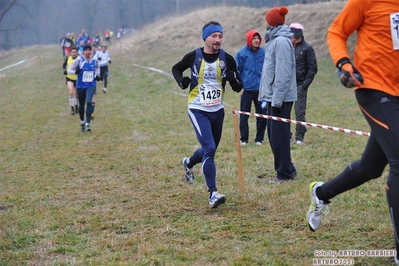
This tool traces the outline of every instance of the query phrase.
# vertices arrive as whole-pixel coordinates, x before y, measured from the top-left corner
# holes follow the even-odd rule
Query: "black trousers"
[[[104,88],[108,87],[107,86],[108,69],[108,65],[104,65],[106,66],[100,66],[100,80],[104,82]]]
[[[255,108],[255,112],[259,114],[266,114],[266,110],[262,110],[260,107],[260,104],[258,100],[259,91],[250,91],[244,90],[241,96],[240,107],[240,111],[251,112],[252,103],[254,103]],[[264,142],[264,136],[267,122],[265,118],[256,117],[256,133],[255,142]],[[249,116],[240,114],[240,123],[239,123],[241,139],[240,140],[248,142],[249,136],[249,129],[248,122]]]
[[[295,174],[296,170],[294,166],[291,161],[290,133],[290,124],[285,122],[274,120],[267,119],[267,132],[270,145],[273,152],[274,158],[274,162],[275,170],[277,173],[277,178],[285,180],[293,179]],[[293,102],[285,102],[283,103],[279,113],[275,113],[269,101],[268,106],[267,115],[283,118],[290,119],[291,109],[292,111]]]
[[[398,250],[399,244],[398,234],[399,226],[399,97],[395,97],[380,91],[368,89],[360,89],[355,91],[357,101],[362,112],[371,128],[371,135],[367,143],[361,159],[350,164],[336,177],[322,185],[316,192],[318,197],[324,201],[326,201],[346,191],[357,187],[370,180],[381,176],[388,163],[390,167],[387,183],[386,192],[389,209],[395,233],[396,246]]]

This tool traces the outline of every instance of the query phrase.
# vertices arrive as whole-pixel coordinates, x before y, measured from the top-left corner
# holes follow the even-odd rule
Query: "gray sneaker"
[[[216,208],[220,205],[225,203],[226,199],[225,195],[218,193],[220,192],[215,191],[211,193],[213,194],[212,195],[209,199],[209,203],[211,208]]]
[[[91,131],[90,124],[86,124],[85,127],[85,132],[87,132]]]
[[[186,157],[185,156],[182,160],[182,163],[185,171],[185,175],[186,181],[190,184],[192,184],[194,181],[195,176],[194,175],[193,168],[190,168],[188,167],[186,162],[188,158]]]
[[[308,213],[307,214],[307,219],[308,225],[311,231],[315,231],[319,228],[321,221],[322,212],[323,210],[324,214],[328,214],[328,205],[317,197],[316,193],[316,189],[324,184],[324,183],[319,181],[319,182],[315,181],[317,182],[312,182],[309,186],[309,190],[311,201],[311,202]]]

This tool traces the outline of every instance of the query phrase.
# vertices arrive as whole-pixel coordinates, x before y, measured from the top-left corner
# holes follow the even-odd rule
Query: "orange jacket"
[[[335,64],[343,57],[351,58],[349,55],[346,42],[349,36],[355,31],[357,31],[357,38],[353,61],[355,66],[360,72],[364,79],[364,84],[358,88],[368,88],[383,91],[394,96],[399,96],[399,0],[348,0],[347,4],[336,18],[328,30],[327,41],[331,56]]]

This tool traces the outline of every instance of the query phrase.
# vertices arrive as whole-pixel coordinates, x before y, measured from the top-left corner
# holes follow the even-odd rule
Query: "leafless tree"
[[[10,14],[10,10],[17,7],[24,9],[24,7],[23,6],[19,4],[18,0],[0,0],[0,32],[3,31],[12,31],[17,30],[22,28],[22,23],[15,21],[12,23],[12,27],[10,23],[9,22],[7,26],[4,26],[5,23],[4,23],[6,16]]]

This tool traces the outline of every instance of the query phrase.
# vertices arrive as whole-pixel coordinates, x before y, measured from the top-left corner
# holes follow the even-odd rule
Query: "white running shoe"
[[[185,175],[186,181],[190,184],[192,184],[193,183],[195,178],[193,170],[193,168],[189,168],[186,163],[188,158],[186,157],[185,156],[182,160],[182,163],[185,171]]]
[[[319,182],[312,182],[309,186],[309,191],[311,199],[311,204],[308,211],[307,216],[308,225],[311,231],[316,231],[319,227],[321,222],[321,218],[323,209],[324,209],[324,214],[328,214],[328,205],[318,198],[316,194],[316,189],[324,184],[323,182],[317,181]]]

